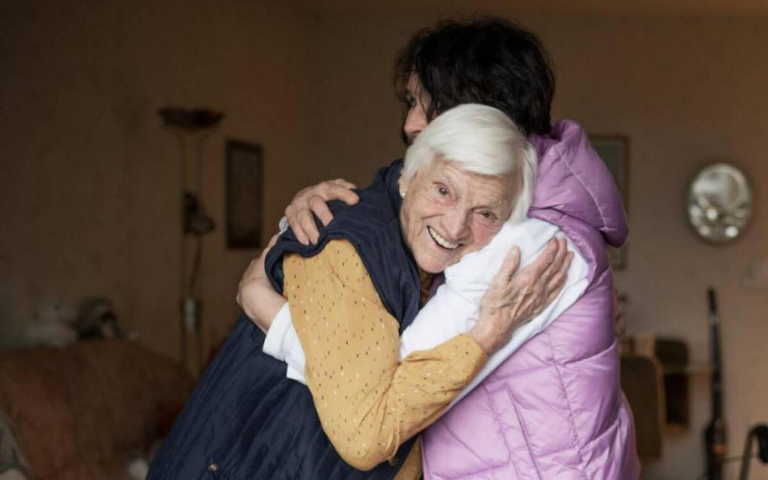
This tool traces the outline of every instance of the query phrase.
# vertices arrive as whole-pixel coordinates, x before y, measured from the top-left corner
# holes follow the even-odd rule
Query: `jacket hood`
[[[534,217],[537,211],[546,210],[571,217],[589,225],[599,231],[610,246],[619,247],[626,242],[628,235],[628,227],[625,213],[621,198],[611,174],[590,143],[586,134],[581,126],[571,120],[561,120],[553,125],[552,132],[545,136],[532,135],[529,140],[536,150],[539,157],[537,181],[530,211]]]

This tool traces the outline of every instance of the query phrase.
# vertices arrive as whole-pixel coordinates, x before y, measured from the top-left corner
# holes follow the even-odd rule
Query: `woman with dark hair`
[[[424,95],[431,99],[425,110],[426,118],[435,118],[438,114],[461,104],[478,103],[491,106],[506,113],[526,135],[536,134],[543,135],[551,131],[550,109],[555,90],[555,78],[545,51],[536,35],[505,20],[494,17],[467,23],[445,22],[416,34],[400,52],[396,61],[394,79],[397,96],[403,102],[410,103],[409,87],[412,77],[418,78]]]
[[[502,19],[486,19],[465,24],[445,23],[416,35],[398,57],[395,79],[398,95],[408,105],[403,131],[406,142],[412,142],[448,108],[469,102],[491,105],[508,114],[525,134],[538,153],[538,176],[528,220],[516,226],[521,237],[534,234],[534,220],[559,227],[547,235],[563,232],[578,247],[577,257],[587,264],[578,300],[555,321],[537,316],[529,325],[540,325],[541,333],[521,339],[523,328],[516,333],[500,366],[422,435],[425,479],[535,478],[629,480],[640,477],[631,413],[620,389],[618,348],[613,333],[613,281],[606,246],[621,246],[627,239],[627,227],[623,207],[609,172],[595,153],[581,127],[570,121],[549,122],[555,80],[541,44],[534,35]],[[285,212],[296,237],[311,243],[317,236],[312,211],[326,225],[332,219],[323,202],[338,197],[354,203],[355,199],[339,180],[303,190]],[[300,345],[286,346],[283,359],[300,358]],[[252,300],[269,296],[269,292],[251,293]]]

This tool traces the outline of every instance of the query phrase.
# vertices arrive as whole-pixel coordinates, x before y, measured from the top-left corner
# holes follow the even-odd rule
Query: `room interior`
[[[199,342],[188,345],[205,359],[226,335],[240,311],[234,299],[241,274],[260,249],[228,247],[226,142],[231,139],[261,146],[263,162],[261,245],[271,236],[295,191],[321,180],[342,177],[364,186],[378,167],[402,156],[402,107],[393,95],[391,72],[395,53],[416,30],[446,18],[465,18],[482,13],[505,16],[538,33],[556,65],[557,85],[553,117],[575,119],[593,135],[627,138],[627,208],[631,232],[622,268],[615,271],[627,336],[681,340],[688,350],[686,427],[663,427],[661,455],[644,460],[643,480],[695,480],[704,468],[702,432],[710,417],[710,357],[707,288],[715,288],[719,309],[725,420],[728,426],[728,457],[740,457],[749,429],[768,420],[768,360],[764,354],[768,335],[768,216],[764,200],[768,185],[768,163],[763,160],[768,132],[768,63],[763,60],[768,42],[768,4],[754,0],[677,1],[645,0],[624,4],[594,0],[540,2],[488,0],[469,3],[449,0],[352,2],[348,0],[224,1],[45,2],[32,0],[0,6],[0,140],[0,263],[1,323],[37,322],[41,304],[54,298],[66,303],[96,295],[108,298],[120,323],[143,347],[180,361],[182,348],[179,244],[183,230],[180,145],[157,111],[165,107],[202,108],[225,114],[209,132],[200,152],[203,181],[197,194],[217,228],[202,238]],[[751,220],[741,237],[722,246],[699,240],[688,223],[685,204],[691,180],[702,167],[723,160],[745,172],[754,196]],[[768,478],[768,467],[754,460],[749,478]],[[737,479],[739,461],[725,466],[726,479]],[[186,362],[193,376],[200,370]]]

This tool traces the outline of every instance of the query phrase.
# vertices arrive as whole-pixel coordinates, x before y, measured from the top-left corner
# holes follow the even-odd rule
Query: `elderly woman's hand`
[[[544,251],[533,263],[514,276],[520,262],[520,250],[516,247],[512,248],[481,302],[478,322],[468,333],[489,356],[508,343],[515,329],[540,314],[559,294],[565,284],[568,268],[573,257],[572,253],[567,252],[565,239],[552,239]]]
[[[287,300],[274,290],[265,272],[265,260],[268,252],[277,240],[278,235],[274,235],[259,258],[252,261],[244,273],[238,287],[237,302],[243,309],[246,314],[262,331],[267,332],[273,320]]]
[[[359,201],[359,197],[352,189],[357,187],[344,179],[337,179],[324,182],[301,190],[293,199],[291,203],[285,210],[285,215],[292,230],[298,241],[305,245],[310,242],[315,244],[320,236],[314,220],[315,214],[324,225],[328,225],[333,216],[326,203],[332,200],[341,200],[350,205],[354,205]]]

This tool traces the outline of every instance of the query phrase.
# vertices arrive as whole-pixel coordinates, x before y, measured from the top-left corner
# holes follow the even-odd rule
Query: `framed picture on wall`
[[[612,174],[617,187],[620,193],[625,210],[628,214],[629,160],[629,138],[619,135],[590,135],[590,139],[596,151],[607,167]],[[609,247],[612,265],[615,270],[622,270],[626,268],[627,262],[627,245],[619,249]]]
[[[257,249],[262,247],[262,236],[264,181],[263,149],[260,145],[231,139],[227,139],[225,152],[226,166],[226,225],[227,247],[231,249]]]

